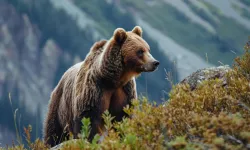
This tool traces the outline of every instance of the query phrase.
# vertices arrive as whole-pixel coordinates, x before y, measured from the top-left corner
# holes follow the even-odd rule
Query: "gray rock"
[[[79,139],[71,139],[73,140],[65,141],[49,149],[52,150],[59,150],[63,148],[68,144],[72,145],[70,146],[77,145],[77,141],[79,141]]]
[[[232,69],[227,65],[224,66],[214,67],[213,67],[202,69],[199,70],[193,73],[180,82],[180,84],[189,84],[191,90],[194,90],[202,81],[214,79],[218,78],[223,80],[223,84],[226,85],[226,78],[225,76],[228,71]]]

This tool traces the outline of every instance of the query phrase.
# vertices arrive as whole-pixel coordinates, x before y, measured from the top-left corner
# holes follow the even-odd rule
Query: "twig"
[[[226,139],[227,138],[232,141],[233,141],[239,144],[243,144],[243,142],[242,141],[235,138],[234,136],[230,135],[226,135]]]

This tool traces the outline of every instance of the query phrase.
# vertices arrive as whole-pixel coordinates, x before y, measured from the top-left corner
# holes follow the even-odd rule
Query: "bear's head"
[[[117,44],[120,44],[121,49],[120,47],[122,58],[122,59],[124,66],[130,70],[130,71],[138,73],[145,72],[151,72],[157,69],[158,65],[160,64],[150,53],[150,48],[148,44],[142,37],[142,31],[141,27],[137,26],[135,27],[134,27],[132,31],[127,32],[123,29],[121,28],[117,28],[114,32],[113,38]]]

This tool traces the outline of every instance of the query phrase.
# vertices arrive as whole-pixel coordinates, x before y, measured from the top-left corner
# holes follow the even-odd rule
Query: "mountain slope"
[[[143,36],[150,46],[154,57],[161,61],[160,67],[156,72],[143,74],[137,79],[137,83],[139,95],[147,96],[152,100],[162,103],[162,99],[167,99],[170,85],[166,80],[166,72],[172,72],[172,79],[175,82],[182,79],[197,69],[218,65],[222,63],[231,65],[233,59],[237,55],[243,54],[242,47],[250,34],[250,30],[248,25],[250,18],[250,4],[248,0],[230,1],[223,0],[219,2],[214,0],[182,0],[178,1],[164,0],[107,0],[103,1],[95,0],[43,0],[39,1],[29,0],[0,0],[0,96],[0,125],[0,142],[3,129],[11,131],[10,139],[5,139],[5,143],[11,143],[11,138],[15,135],[15,131],[12,112],[9,100],[9,92],[12,94],[13,109],[19,108],[18,115],[22,115],[21,120],[21,127],[31,123],[33,127],[33,137],[37,136],[41,137],[42,121],[46,112],[50,93],[56,85],[67,68],[76,63],[84,59],[92,44],[97,40],[110,38],[117,27],[122,27],[129,31],[136,25],[141,25],[144,31]]]
[[[11,4],[4,2],[0,2],[0,13],[2,23],[0,25],[0,73],[0,122],[1,126],[0,130],[11,130],[15,136],[15,134],[13,117],[15,109],[20,108],[17,112],[17,121],[22,114],[22,125],[32,124],[34,128],[34,133],[40,134],[40,129],[37,128],[41,121],[41,114],[44,113],[43,107],[47,105],[48,100],[48,96],[54,86],[53,83],[55,75],[55,70],[57,69],[59,57],[61,56],[61,50],[53,40],[47,39],[45,43],[41,45],[41,32],[36,25],[32,24],[26,14],[20,15]],[[9,99],[9,92],[11,97],[12,103]],[[9,140],[9,141],[11,145],[11,138]],[[13,108],[10,107],[11,103]]]
[[[158,1],[148,0],[146,4],[143,0],[134,1],[130,0],[122,0],[120,6],[125,10],[127,10],[136,15],[137,15],[151,26],[170,38],[177,43],[195,53],[205,60],[212,64],[217,65],[222,63],[231,65],[236,52],[237,56],[243,52],[242,47],[250,34],[249,26],[241,22],[243,22],[249,22],[249,18],[247,18],[238,14],[235,18],[229,15],[228,11],[232,11],[232,15],[239,12],[231,10],[234,5],[240,6],[236,2],[230,1],[217,2],[200,0],[198,1],[186,0],[180,1],[160,0]],[[230,10],[224,10],[223,3],[225,3],[230,6]],[[249,7],[241,3],[245,9]]]

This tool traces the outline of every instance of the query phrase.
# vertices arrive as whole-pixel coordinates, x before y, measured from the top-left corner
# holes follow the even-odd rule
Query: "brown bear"
[[[119,121],[126,115],[122,108],[125,106],[131,104],[131,100],[137,98],[135,77],[144,72],[150,72],[155,70],[159,64],[159,62],[153,58],[150,52],[150,48],[146,41],[143,40],[142,35],[142,30],[138,25],[131,31],[127,32],[121,28],[117,28],[109,41],[104,40],[95,43],[86,57],[84,61],[73,66],[66,71],[56,87],[52,92],[47,115],[44,125],[44,137],[45,143],[51,146],[54,146],[62,142],[63,140],[68,138],[69,133],[73,133],[74,138],[77,138],[82,126],[81,121],[83,117],[90,118],[91,124],[91,131],[89,137],[91,141],[96,133],[101,134],[104,130],[104,123],[102,118],[102,114],[106,109],[115,117],[115,121]]]

